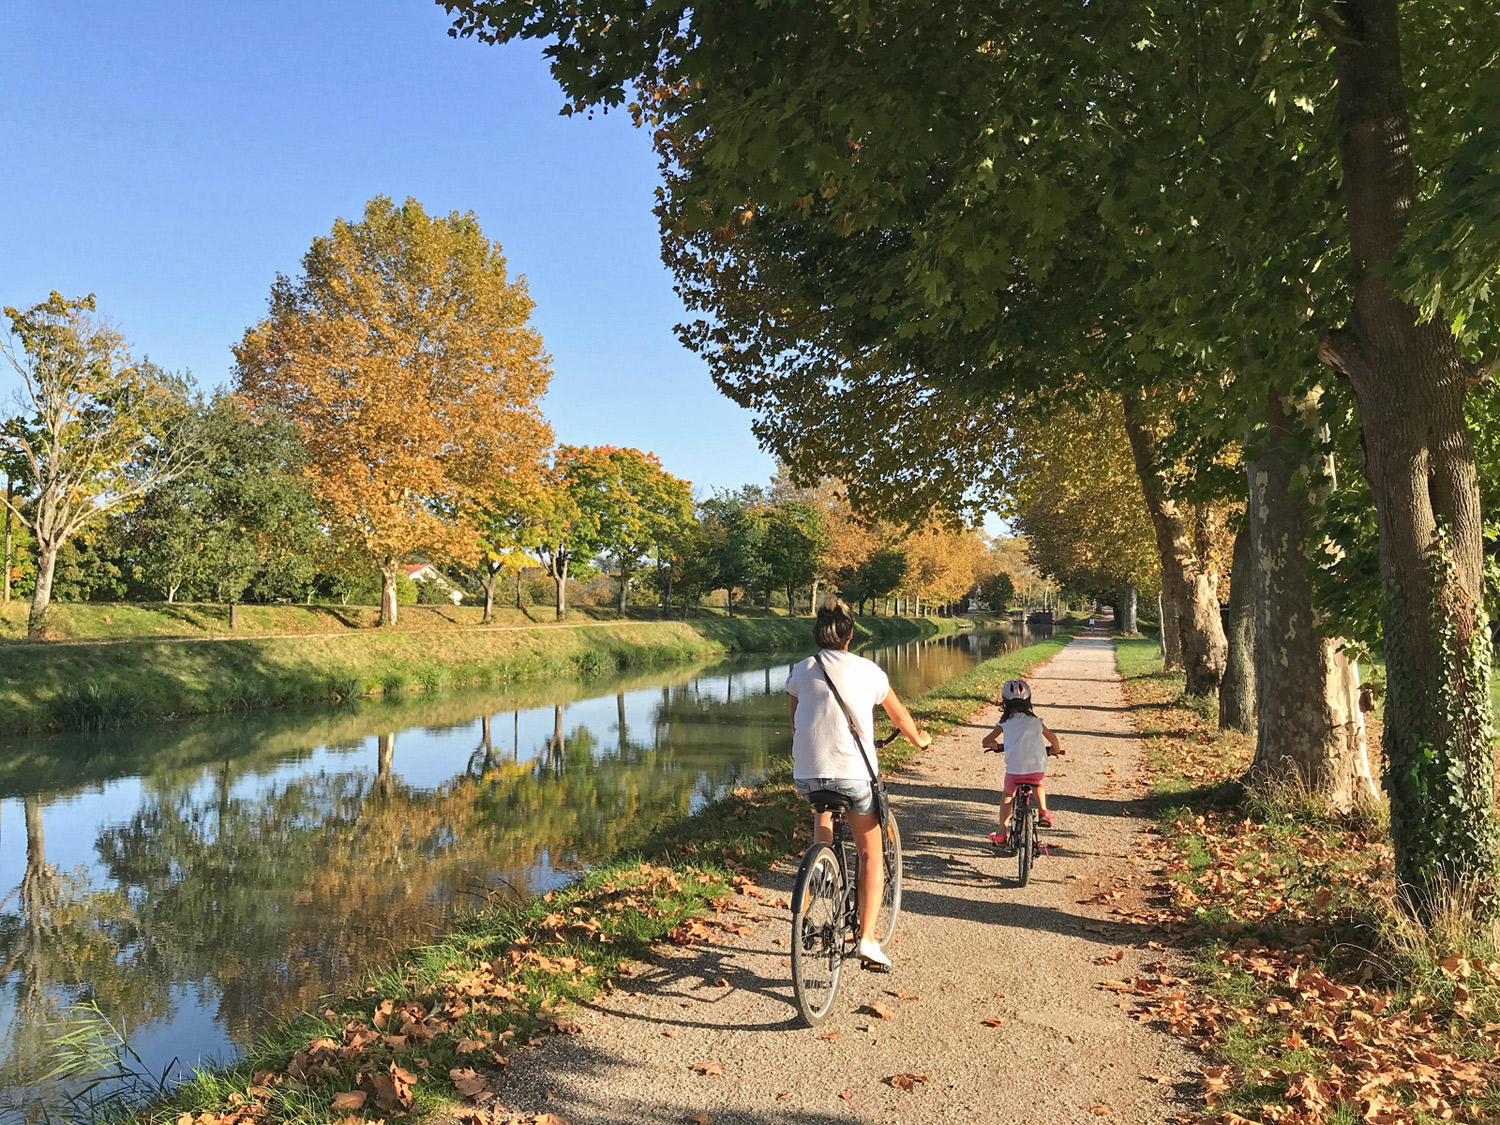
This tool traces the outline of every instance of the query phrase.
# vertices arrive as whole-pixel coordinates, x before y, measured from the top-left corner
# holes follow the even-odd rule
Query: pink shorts
[[[1014,794],[1019,784],[1029,784],[1035,786],[1039,786],[1043,784],[1046,775],[1042,772],[1022,774],[1005,774],[1003,790],[1005,795],[1010,796]]]

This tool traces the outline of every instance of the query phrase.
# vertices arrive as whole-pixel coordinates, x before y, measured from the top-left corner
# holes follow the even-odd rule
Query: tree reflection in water
[[[442,927],[454,905],[504,894],[524,898],[561,883],[580,868],[636,846],[724,790],[759,776],[770,757],[789,750],[786,706],[779,693],[788,663],[760,661],[707,674],[664,674],[620,683],[608,694],[552,685],[552,700],[473,696],[368,706],[356,714],[229,719],[119,739],[117,748],[92,747],[93,776],[77,770],[70,785],[28,789],[24,769],[0,770],[0,796],[22,795],[27,839],[25,871],[0,908],[0,1024],[0,1085],[25,1088],[47,1072],[70,1005],[92,1000],[118,1026],[163,1028],[150,1066],[198,1061],[204,1019],[211,1019],[233,1043],[245,1043],[271,1021],[308,1008]],[[42,820],[47,807],[110,784],[134,801],[123,817],[114,807],[93,825],[93,865],[64,875],[46,862]],[[57,776],[51,760],[78,747],[44,741],[19,755],[49,782]],[[956,642],[929,650],[953,666],[921,670],[944,679],[981,656]],[[913,673],[920,645],[887,653],[897,684]],[[510,754],[497,750],[494,725],[510,718]],[[135,781],[109,782],[135,769]]]

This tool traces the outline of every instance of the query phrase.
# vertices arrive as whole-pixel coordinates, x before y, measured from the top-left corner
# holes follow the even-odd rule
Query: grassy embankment
[[[346,701],[366,695],[507,683],[549,677],[588,677],[633,667],[665,666],[726,653],[784,651],[808,646],[811,622],[807,618],[706,616],[686,621],[587,621],[509,629],[452,628],[428,631],[347,630],[341,633],[283,637],[239,637],[188,641],[148,638],[97,644],[0,644],[0,733],[46,729],[92,729],[157,718],[253,710],[299,703]],[[964,623],[955,619],[861,618],[858,632],[867,641],[914,639],[954,631]]]
[[[1162,672],[1154,639],[1117,641],[1117,660],[1148,751],[1148,768],[1158,807],[1156,852],[1167,877],[1154,887],[1158,909],[1133,913],[1179,934],[1192,972],[1188,983],[1160,972],[1108,984],[1118,992],[1142,997],[1137,1013],[1194,1042],[1207,1056],[1202,1082],[1212,1119],[1236,1125],[1251,1121],[1302,1125],[1494,1120],[1500,1109],[1500,1070],[1496,1060],[1500,1013],[1500,972],[1493,929],[1478,932],[1447,910],[1429,934],[1396,911],[1385,805],[1340,817],[1295,788],[1269,794],[1247,793],[1238,781],[1253,754],[1253,737],[1218,732],[1209,718],[1182,696],[1183,677]]]
[[[711,937],[732,942],[742,902],[763,896],[752,877],[805,844],[806,809],[790,783],[790,764],[783,761],[757,788],[742,788],[665,831],[639,855],[623,857],[518,910],[482,910],[458,921],[448,936],[369,976],[347,999],[289,1022],[258,1044],[240,1066],[201,1073],[169,1098],[131,1115],[137,1125],[177,1121],[184,1125],[271,1125],[385,1118],[403,1112],[422,1118],[461,1110],[468,1120],[485,1121],[484,1105],[509,1052],[543,1036],[581,1031],[569,1014],[572,1005],[616,986],[661,940],[689,943]],[[909,702],[914,714],[935,735],[961,722],[995,698],[1001,685],[1055,655],[1072,636],[1072,632],[990,660]],[[889,768],[917,752],[902,740],[881,756]]]

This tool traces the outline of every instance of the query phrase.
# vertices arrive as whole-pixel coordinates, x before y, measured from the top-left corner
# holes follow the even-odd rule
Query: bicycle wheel
[[[883,945],[894,935],[900,914],[902,890],[902,857],[900,831],[896,819],[891,813],[884,834],[883,844],[885,881],[880,908],[877,916],[875,934],[877,942]]]
[[[799,1013],[807,1026],[816,1026],[830,1011],[835,997],[844,955],[845,893],[844,881],[833,848],[815,843],[804,855],[794,884],[791,963],[794,992]]]
[[[1017,818],[1017,824],[1014,829],[1018,860],[1018,885],[1024,887],[1028,882],[1035,849],[1036,823],[1037,816],[1035,808],[1028,804]]]

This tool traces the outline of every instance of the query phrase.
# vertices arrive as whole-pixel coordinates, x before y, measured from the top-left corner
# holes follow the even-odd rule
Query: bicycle
[[[814,843],[805,851],[794,883],[791,954],[793,987],[799,1014],[808,1027],[816,1026],[827,1016],[834,1002],[844,961],[855,955],[859,930],[857,902],[858,857],[843,814],[854,804],[851,798],[826,789],[809,794],[809,801],[818,813],[834,813],[834,832],[832,844]],[[902,864],[899,828],[892,813],[883,829],[884,892],[876,922],[876,940],[882,945],[893,936],[900,913]]]
[[[1040,839],[1040,816],[1039,807],[1034,799],[1034,785],[1022,782],[1016,786],[1009,840],[1009,845],[1015,847],[1018,860],[1018,885],[1024,887],[1028,883],[1032,862],[1038,854],[1049,854],[1047,847]]]

